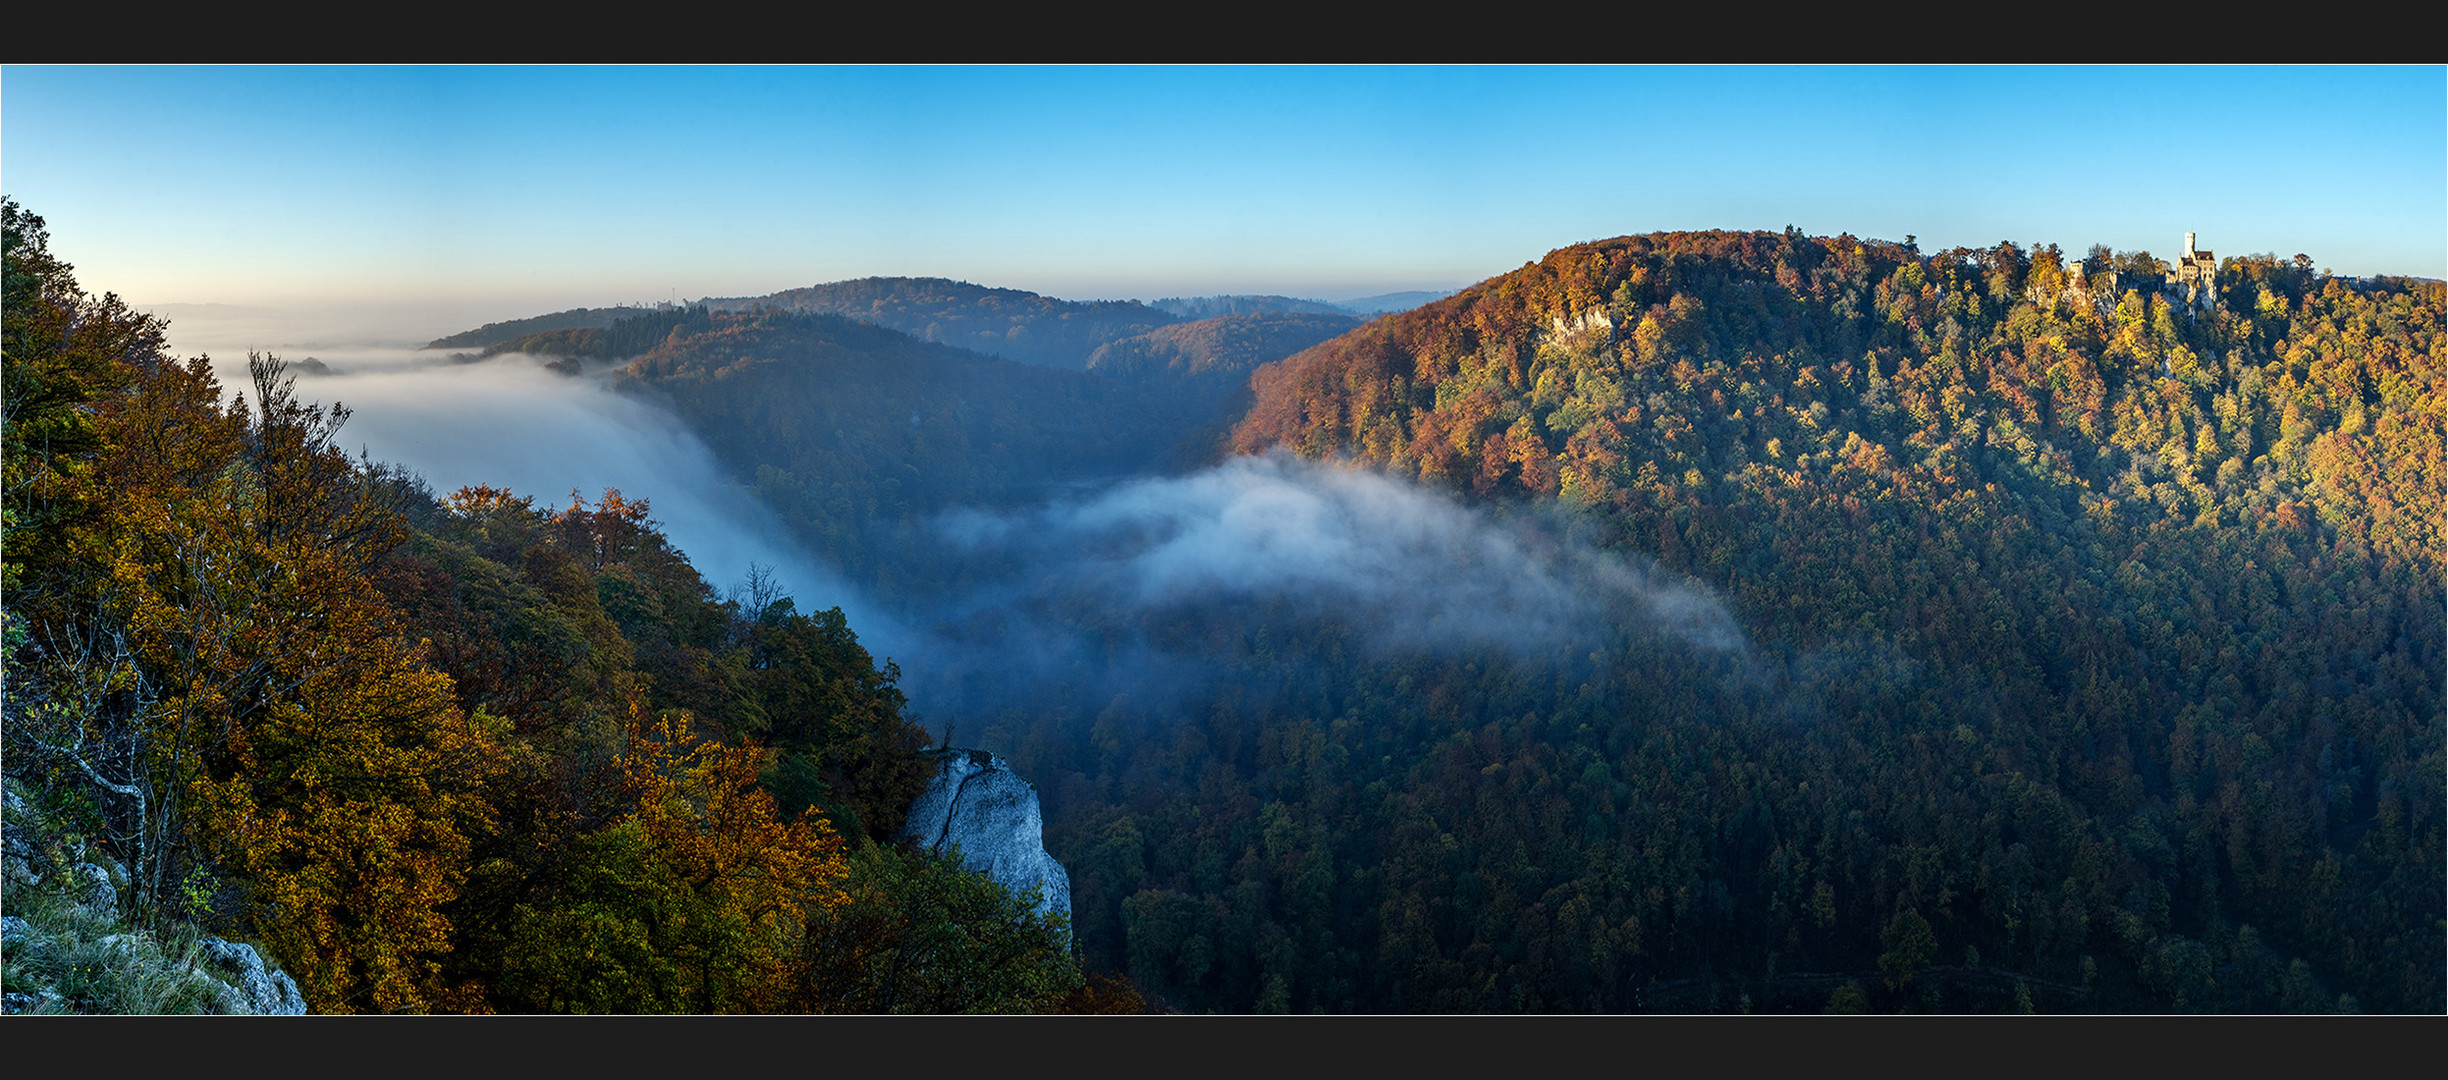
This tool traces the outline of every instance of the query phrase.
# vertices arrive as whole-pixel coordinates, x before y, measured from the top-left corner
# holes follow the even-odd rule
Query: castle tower
[[[2218,264],[2214,253],[2196,248],[2196,233],[2186,232],[2183,253],[2167,276],[2167,284],[2172,289],[2181,289],[2188,302],[2215,303],[2215,294],[2212,288]]]

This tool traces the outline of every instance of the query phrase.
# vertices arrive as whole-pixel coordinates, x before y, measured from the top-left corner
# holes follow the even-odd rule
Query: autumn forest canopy
[[[1949,250],[1795,231],[1661,233],[1578,244],[1439,300],[1373,317],[1275,296],[1084,304],[936,279],[875,278],[681,307],[576,309],[438,339],[462,364],[542,364],[668,410],[839,582],[709,582],[661,530],[649,490],[560,499],[477,484],[440,494],[407,468],[345,453],[346,411],[270,356],[237,388],[165,346],[164,324],[78,282],[34,215],[8,203],[6,289],[6,769],[10,791],[109,856],[131,928],[249,940],[296,978],[315,1011],[674,1012],[972,1011],[1495,1012],[2440,1011],[2448,610],[2442,542],[2443,285],[2330,275],[2306,257],[2228,256],[2196,287],[2148,253],[2017,246]],[[1069,917],[895,839],[944,742],[1000,753],[1042,795],[1045,847],[1070,873]],[[841,610],[851,592],[896,623],[889,661]]]

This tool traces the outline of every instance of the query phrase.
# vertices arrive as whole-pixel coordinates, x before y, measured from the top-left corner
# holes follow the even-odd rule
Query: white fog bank
[[[1315,462],[1280,453],[1236,458],[1193,475],[1126,482],[1084,502],[1053,505],[1018,514],[957,513],[944,518],[940,530],[958,548],[1032,560],[1037,581],[1076,581],[1140,607],[1231,595],[1287,597],[1360,615],[1390,644],[1454,644],[1544,648],[1595,623],[1632,621],[1709,651],[1739,650],[1743,639],[1731,614],[1700,586],[1671,579],[1642,562],[1522,523],[1504,523],[1443,494],[1360,467]]]
[[[455,363],[448,351],[418,349],[420,341],[466,327],[415,323],[408,312],[370,321],[357,312],[166,304],[171,349],[179,356],[209,355],[226,392],[251,394],[247,355],[257,351],[283,360],[304,401],[345,405],[352,413],[338,435],[342,447],[408,468],[443,497],[463,486],[487,484],[533,498],[541,509],[566,507],[573,492],[593,504],[609,488],[648,501],[654,521],[719,593],[745,581],[751,564],[767,567],[803,611],[841,606],[881,659],[897,640],[892,623],[839,584],[837,576],[800,546],[754,495],[729,479],[705,445],[666,410],[611,390],[607,376],[568,377],[546,369],[536,358],[508,355],[477,363]]]
[[[484,363],[299,378],[301,396],[345,403],[353,410],[341,440],[381,461],[401,463],[420,473],[439,495],[481,482],[535,497],[540,508],[566,507],[573,493],[593,504],[608,488],[649,501],[652,517],[713,587],[720,591],[745,580],[752,563],[769,568],[804,611],[840,605],[880,651],[890,636],[878,613],[853,599],[830,572],[791,539],[783,525],[753,494],[731,480],[703,443],[670,413],[650,403],[612,391],[605,376],[571,377],[552,372],[530,358],[506,355]]]

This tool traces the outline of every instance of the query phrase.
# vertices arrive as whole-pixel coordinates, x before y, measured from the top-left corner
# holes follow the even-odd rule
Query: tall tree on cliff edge
[[[113,293],[95,299],[78,288],[71,266],[50,254],[45,220],[24,210],[14,199],[0,199],[0,233],[5,239],[5,282],[0,291],[0,421],[0,508],[5,510],[4,557],[8,583],[14,586],[28,568],[54,558],[51,527],[76,516],[78,509],[41,484],[46,477],[65,478],[84,468],[103,447],[93,421],[97,404],[126,385],[130,368],[151,361],[162,353],[164,323],[128,309]]]

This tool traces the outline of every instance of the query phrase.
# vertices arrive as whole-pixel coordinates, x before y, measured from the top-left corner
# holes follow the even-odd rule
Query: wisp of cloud
[[[1129,480],[1092,496],[1016,512],[961,511],[939,518],[930,537],[941,557],[972,567],[960,590],[903,614],[911,626],[928,626],[903,662],[912,698],[922,709],[974,713],[1061,696],[1091,707],[1112,694],[1180,698],[1216,675],[1214,650],[1270,632],[1281,642],[1329,624],[1354,637],[1365,653],[1501,651],[1517,657],[1585,655],[1631,638],[1661,639],[1709,654],[1742,654],[1746,645],[1735,619],[1704,587],[1672,577],[1644,561],[1594,546],[1534,514],[1504,521],[1421,486],[1356,466],[1274,455],[1237,458],[1189,476]]]

